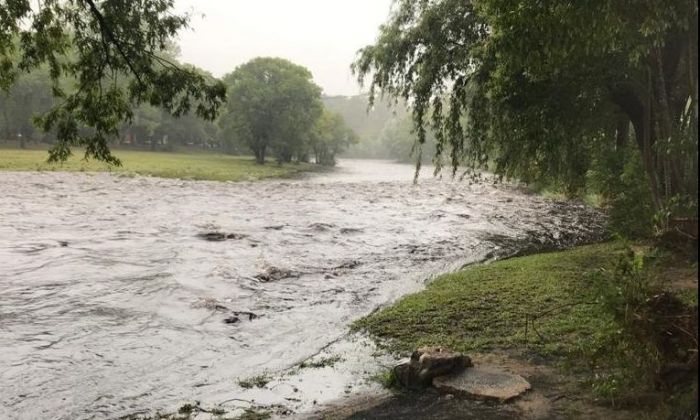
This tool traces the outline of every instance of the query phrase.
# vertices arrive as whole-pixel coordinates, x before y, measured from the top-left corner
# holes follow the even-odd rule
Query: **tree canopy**
[[[225,98],[225,86],[192,68],[177,65],[163,53],[174,34],[187,26],[188,16],[175,14],[173,10],[174,0],[142,0],[136,1],[106,0],[99,2],[91,0],[45,0],[35,4],[27,0],[1,0],[0,5],[0,90],[8,91],[20,74],[46,67],[51,80],[51,92],[56,99],[49,110],[36,121],[44,131],[55,131],[57,141],[50,151],[49,160],[65,160],[71,154],[71,146],[84,146],[85,156],[119,164],[108,148],[109,139],[117,137],[120,124],[131,122],[134,116],[133,108],[143,103],[160,108],[175,116],[181,116],[191,111],[201,118],[213,120]],[[71,81],[67,87],[64,80]]]
[[[461,164],[474,169],[495,162],[494,170],[501,175],[530,181],[555,178],[563,181],[572,193],[583,189],[597,149],[613,144],[613,151],[626,147],[627,129],[631,125],[656,209],[679,194],[697,196],[697,2],[684,0],[656,1],[535,2],[526,0],[442,0],[428,1],[396,0],[389,20],[382,26],[376,43],[361,50],[353,67],[361,82],[369,82],[371,99],[383,95],[402,98],[410,103],[419,145],[425,142],[427,127],[434,129],[437,144],[435,162],[439,169],[442,155],[448,155],[455,171]]]
[[[254,154],[258,163],[265,163],[268,151],[272,150],[280,162],[289,162],[294,158],[306,161],[308,154],[307,143],[317,121],[322,114],[321,89],[312,82],[312,73],[305,68],[280,58],[257,58],[240,66],[234,71],[223,78],[229,89],[226,113],[221,116],[220,123],[227,136],[248,145]]]

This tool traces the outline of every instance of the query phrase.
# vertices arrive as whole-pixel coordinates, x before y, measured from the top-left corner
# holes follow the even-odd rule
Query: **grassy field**
[[[42,150],[0,149],[0,171],[68,171],[91,172],[95,171],[145,175],[158,177],[197,180],[232,181],[245,181],[269,178],[291,177],[302,172],[317,170],[314,164],[292,164],[278,165],[275,161],[264,165],[257,165],[251,157],[244,157],[205,153],[174,153],[116,150],[115,154],[122,162],[123,166],[116,167],[92,160],[88,161],[82,160],[82,151],[76,150],[75,155],[63,164],[48,164],[46,160],[48,156],[47,152]]]

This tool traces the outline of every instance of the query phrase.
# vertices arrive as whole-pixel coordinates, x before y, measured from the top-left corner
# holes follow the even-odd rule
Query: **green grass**
[[[511,259],[474,267],[438,278],[423,291],[403,298],[393,305],[356,322],[352,328],[366,331],[378,338],[392,351],[405,355],[419,347],[429,345],[447,346],[463,352],[494,350],[527,349],[545,356],[570,353],[577,350],[583,342],[602,334],[612,334],[615,326],[612,319],[596,301],[596,294],[589,273],[600,268],[613,266],[623,248],[620,243],[607,243],[576,248],[568,251],[542,254]]]
[[[332,367],[339,362],[343,360],[340,356],[332,356],[330,357],[322,358],[315,360],[307,360],[300,363],[299,366],[300,369],[310,368],[315,369],[328,367]]]
[[[75,151],[76,155],[70,158],[67,162],[60,164],[46,164],[48,153],[42,150],[0,149],[0,171],[35,171],[110,172],[132,175],[136,174],[149,176],[195,180],[234,181],[250,181],[271,178],[290,177],[303,172],[317,170],[316,164],[291,164],[279,165],[275,162],[270,162],[265,165],[257,165],[252,158],[219,154],[201,153],[175,153],[115,150],[114,154],[122,161],[123,167],[116,167],[92,160],[88,161],[83,160],[81,151]]]

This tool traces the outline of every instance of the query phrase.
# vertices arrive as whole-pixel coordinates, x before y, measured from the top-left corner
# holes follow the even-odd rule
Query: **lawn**
[[[235,181],[250,181],[271,178],[290,177],[303,172],[316,170],[316,164],[289,164],[279,165],[275,162],[270,162],[265,165],[257,165],[251,157],[233,156],[209,153],[175,153],[115,150],[114,154],[122,161],[123,166],[115,167],[94,160],[86,161],[82,159],[82,153],[78,150],[67,162],[60,164],[48,164],[46,160],[48,156],[47,152],[42,150],[0,149],[0,171],[38,171],[109,172],[144,175],[157,177],[196,180]]]
[[[616,255],[623,249],[617,242],[576,248],[568,251],[520,257],[472,267],[455,273],[444,275],[433,282],[422,292],[404,297],[396,303],[356,322],[353,328],[364,330],[378,338],[387,339],[383,342],[390,350],[406,354],[420,346],[433,345],[447,346],[464,352],[511,349],[528,347],[544,355],[567,353],[581,340],[590,340],[592,336],[609,333],[614,326],[611,318],[596,302],[596,291],[592,284],[592,271],[602,268],[610,268],[617,260]]]

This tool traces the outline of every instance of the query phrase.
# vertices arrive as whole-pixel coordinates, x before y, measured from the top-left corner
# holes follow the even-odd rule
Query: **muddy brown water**
[[[343,161],[336,172],[299,179],[246,183],[198,182],[101,174],[41,173],[0,173],[0,419],[58,419],[113,418],[149,410],[176,407],[183,401],[195,399],[214,405],[232,395],[237,378],[284,370],[311,356],[346,333],[350,322],[405,294],[420,289],[431,275],[468,263],[497,257],[529,247],[567,246],[594,239],[601,232],[602,216],[583,205],[555,203],[508,186],[434,179],[426,174],[416,186],[412,183],[413,167],[373,161]],[[201,234],[224,233],[216,241]]]

